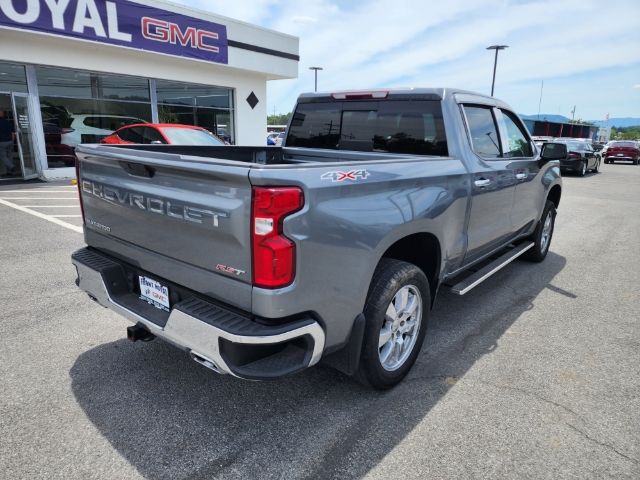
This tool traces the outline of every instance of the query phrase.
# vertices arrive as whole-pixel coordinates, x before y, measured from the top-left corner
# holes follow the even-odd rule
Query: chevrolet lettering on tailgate
[[[211,227],[219,228],[219,218],[228,218],[229,214],[226,212],[216,211],[185,204],[161,198],[146,195],[138,192],[130,191],[91,181],[82,180],[82,192],[116,205],[141,210]]]

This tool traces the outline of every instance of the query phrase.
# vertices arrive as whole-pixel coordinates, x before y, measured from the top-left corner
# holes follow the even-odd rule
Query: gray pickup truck
[[[217,372],[247,379],[271,379],[299,371],[322,361],[377,388],[388,388],[400,381],[414,364],[424,339],[430,310],[440,287],[462,295],[517,257],[542,262],[548,251],[562,190],[558,159],[566,156],[566,145],[549,143],[537,149],[519,118],[508,105],[492,97],[451,89],[413,89],[304,94],[298,100],[283,147],[211,147],[156,145],[101,146],[88,144],[77,148],[77,173],[87,247],[71,255],[78,274],[77,285],[98,303],[122,315],[134,324],[127,329],[130,340],[150,340],[157,336],[185,350],[197,362]]]

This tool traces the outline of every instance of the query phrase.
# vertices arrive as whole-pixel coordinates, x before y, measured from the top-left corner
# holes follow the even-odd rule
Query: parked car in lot
[[[116,130],[125,125],[132,124],[147,123],[140,118],[114,115],[86,114],[71,114],[72,121],[70,125],[61,136],[61,143],[70,146],[75,146],[81,143],[98,143],[105,137],[111,134]]]
[[[267,145],[272,146],[276,145],[276,140],[279,134],[278,132],[272,132],[267,134]]]
[[[617,161],[630,161],[635,165],[640,164],[640,147],[636,141],[613,141],[613,142],[608,143],[604,162],[608,164]]]
[[[145,123],[124,126],[102,140],[101,143],[108,144],[157,144],[222,146],[226,143],[207,130],[201,127],[191,125],[177,124],[157,124]]]
[[[593,149],[591,142],[583,140],[568,139],[555,139],[554,142],[559,142],[567,145],[567,157],[560,162],[561,171],[571,171],[583,177],[588,171],[592,171],[598,173],[601,161],[600,154]]]
[[[462,296],[516,258],[542,262],[549,251],[562,190],[559,162],[568,153],[564,143],[547,143],[537,150],[523,122],[506,103],[484,95],[449,89],[409,89],[300,95],[283,147],[206,147],[102,145],[79,145],[77,171],[86,246],[71,256],[78,273],[77,285],[95,301],[132,321],[127,337],[135,341],[160,337],[187,351],[194,361],[214,371],[248,379],[271,379],[296,372],[323,361],[377,388],[391,388],[407,374],[421,350],[434,297],[441,288]]]

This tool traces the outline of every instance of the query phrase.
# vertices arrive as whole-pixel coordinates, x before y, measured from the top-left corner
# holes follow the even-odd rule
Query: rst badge
[[[367,179],[370,175],[366,169],[357,169],[359,170],[341,171],[332,171],[324,173],[321,177],[321,180],[329,180],[333,182],[355,181]]]
[[[216,266],[216,270],[220,271],[237,276],[245,275],[246,271],[232,267],[221,264],[217,264]]]

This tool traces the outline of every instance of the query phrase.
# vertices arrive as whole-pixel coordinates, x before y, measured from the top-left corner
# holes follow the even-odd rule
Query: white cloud
[[[636,84],[632,87],[635,89],[640,89],[640,84]]]
[[[201,0],[192,5],[301,37],[299,79],[269,82],[268,109],[284,112],[292,107],[298,94],[313,89],[313,73],[307,69],[311,64],[325,67],[319,74],[319,87],[323,90],[393,86],[453,86],[489,92],[494,56],[484,48],[493,43],[509,44],[510,48],[500,53],[495,92],[509,92],[508,101],[521,111],[537,111],[538,94],[530,95],[531,85],[545,80],[545,96],[553,97],[556,83],[552,80],[571,78],[582,86],[574,95],[570,88],[564,90],[567,104],[580,104],[585,117],[600,118],[607,111],[623,110],[628,115],[640,115],[640,107],[630,96],[627,77],[640,78],[640,34],[640,1],[611,0],[604,4],[598,0],[536,0],[528,2],[501,0],[448,0],[439,2],[418,0],[364,0],[356,2],[337,0],[308,0],[303,2],[292,0],[219,0],[214,3]],[[610,89],[604,93],[598,80],[607,72]],[[592,99],[597,96],[604,111],[589,111]],[[615,80],[615,72],[622,69],[626,71],[624,82]]]

